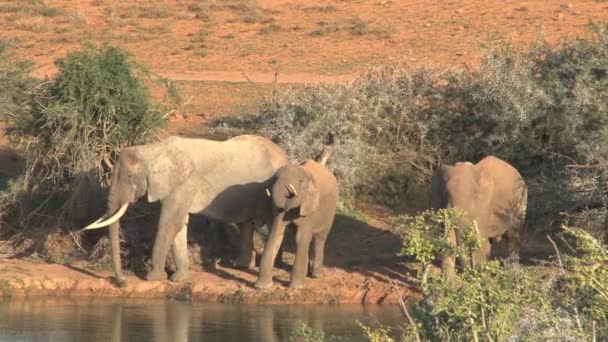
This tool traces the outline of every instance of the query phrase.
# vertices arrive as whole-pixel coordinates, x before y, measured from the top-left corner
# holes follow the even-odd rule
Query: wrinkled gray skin
[[[527,187],[522,177],[516,169],[506,162],[493,156],[487,156],[476,164],[468,162],[459,162],[452,166],[441,166],[434,173],[431,180],[431,195],[432,209],[437,210],[443,208],[460,208],[466,213],[468,220],[476,222],[482,242],[481,248],[473,253],[473,265],[479,265],[488,259],[491,248],[491,240],[498,241],[504,237],[507,241],[507,254],[519,253],[527,206]],[[442,257],[442,270],[449,275],[453,275],[455,263],[453,257]],[[457,245],[460,238],[460,230],[456,230],[449,238],[451,243]],[[468,260],[459,260],[460,266],[470,266]]]
[[[308,161],[301,165],[286,165],[278,170],[271,190],[274,215],[274,219],[268,239],[261,260],[259,277],[255,285],[258,289],[272,287],[272,275],[273,263],[284,236],[286,226],[292,226],[296,228],[296,256],[291,275],[290,288],[303,288],[309,264],[309,248],[314,240],[310,261],[310,273],[312,277],[317,278],[321,276],[323,272],[324,248],[326,240],[334,219],[339,193],[336,179],[333,174],[324,166],[312,160]],[[295,196],[288,188],[288,184],[292,184],[296,191]]]
[[[270,224],[273,218],[268,209],[270,205],[265,191],[269,181],[280,167],[288,163],[287,155],[281,148],[266,138],[252,135],[241,135],[222,142],[203,139],[170,137],[154,144],[134,146],[123,149],[113,171],[108,203],[108,214],[113,213],[124,204],[134,202],[146,194],[149,202],[161,201],[161,211],[152,258],[152,269],[146,276],[146,280],[165,280],[167,276],[165,269],[167,255],[172,245],[178,270],[170,278],[174,281],[181,281],[188,277],[187,226],[188,214],[202,214],[212,219],[224,222],[249,223],[261,219]],[[237,264],[249,268],[253,263],[253,224],[242,224],[241,229],[241,254]],[[124,284],[121,266],[119,240],[119,222],[110,225],[110,236],[115,277],[119,284]]]

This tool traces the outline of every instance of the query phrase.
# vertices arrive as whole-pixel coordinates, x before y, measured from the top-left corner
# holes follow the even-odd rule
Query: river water
[[[103,298],[37,298],[33,299],[13,299],[0,302],[0,341],[113,341],[236,341],[240,342],[257,341],[271,342],[276,341],[288,341],[290,336],[301,321],[316,329],[321,329],[327,334],[347,336],[349,341],[362,341],[362,331],[355,321],[359,320],[364,324],[381,325],[397,328],[403,320],[397,306],[326,305],[236,305],[160,300],[123,300]]]

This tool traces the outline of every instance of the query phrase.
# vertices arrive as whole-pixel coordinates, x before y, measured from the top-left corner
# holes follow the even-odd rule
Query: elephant
[[[310,275],[314,278],[322,277],[323,271],[325,242],[333,223],[339,195],[336,178],[326,166],[313,160],[309,160],[300,165],[290,164],[281,167],[276,173],[273,180],[272,190],[268,192],[272,199],[274,219],[271,227],[271,231],[265,246],[260,264],[259,276],[255,284],[256,288],[262,289],[272,286],[272,268],[274,260],[284,237],[285,230],[287,226],[296,228],[296,254],[295,261],[291,274],[290,288],[303,288],[308,268],[310,268]],[[311,263],[309,266],[309,247],[312,247]],[[310,246],[313,239],[315,244]]]
[[[454,166],[442,165],[432,174],[430,190],[432,209],[437,210],[443,208],[460,208],[465,214],[467,219],[476,225],[477,231],[482,241],[482,247],[473,253],[473,265],[478,265],[486,261],[489,257],[492,245],[490,240],[497,241],[504,237],[506,241],[508,254],[519,253],[525,220],[528,194],[527,185],[518,171],[508,163],[494,156],[488,155],[476,164],[469,162],[457,162]],[[441,262],[442,271],[449,276],[453,274],[455,265],[454,258],[449,256],[443,256]],[[455,246],[461,237],[462,230],[457,229],[448,236],[450,243]],[[463,260],[459,260],[460,266],[470,266]]]
[[[237,223],[238,222],[223,222],[207,218],[208,227],[212,230],[211,249],[211,254],[214,258],[218,256],[219,250],[217,247],[222,242],[219,236],[221,230],[232,223],[236,223],[239,227],[241,241],[240,242],[240,254],[234,263],[237,268],[253,269],[255,267],[256,255],[253,245],[253,235],[255,230],[265,225],[270,228],[273,220],[271,203],[267,197],[265,192],[260,192],[257,200],[250,203],[242,208],[245,210],[253,210],[251,216],[245,216],[254,218],[250,221]],[[281,245],[275,263],[275,267],[280,267],[284,265],[283,254],[283,245]],[[192,223],[192,218],[188,221]]]
[[[262,218],[270,226],[273,220],[272,207],[266,195],[267,186],[278,169],[289,162],[283,149],[266,138],[254,135],[241,135],[222,141],[172,136],[155,143],[133,146],[122,149],[112,172],[106,218],[101,218],[82,230],[93,229],[109,226],[113,265],[116,280],[121,287],[125,283],[121,267],[119,240],[119,220],[130,204],[147,194],[147,202],[161,201],[161,211],[152,256],[152,269],[146,276],[147,280],[167,280],[165,268],[169,247],[173,247],[177,270],[171,277],[172,282],[188,279],[187,226],[189,214],[200,214],[221,222],[241,223],[241,254],[237,263],[245,267],[251,267],[253,256],[253,224],[248,224]]]

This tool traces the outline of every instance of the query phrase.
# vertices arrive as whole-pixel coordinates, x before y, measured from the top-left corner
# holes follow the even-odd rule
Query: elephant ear
[[[306,180],[304,186],[302,187],[303,193],[300,195],[303,196],[302,201],[300,208],[300,216],[308,216],[315,212],[319,205],[319,188],[315,181],[313,177],[311,177]]]
[[[147,182],[148,188],[147,190],[149,202],[154,202],[167,196],[172,191],[187,180],[190,176],[193,170],[193,164],[189,156],[184,153],[179,151],[172,150],[167,153],[162,153],[156,156],[147,163]]]

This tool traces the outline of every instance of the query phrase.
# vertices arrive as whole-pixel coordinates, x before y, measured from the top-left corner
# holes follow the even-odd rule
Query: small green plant
[[[581,229],[564,226],[562,226],[563,234],[566,238],[574,239],[575,244],[573,252],[577,254],[566,256],[563,266],[567,272],[564,273],[565,283],[562,284],[564,288],[571,291],[573,298],[565,298],[566,302],[573,302],[574,306],[580,308],[582,314],[586,316],[593,325],[597,325],[596,330],[605,332],[608,327],[608,247],[601,244],[598,240],[588,233]]]
[[[336,336],[332,335],[326,336],[325,331],[315,329],[307,325],[306,323],[299,321],[296,329],[292,333],[288,341],[295,342],[337,342],[348,341],[348,339],[344,337]]]
[[[452,209],[440,209],[436,211],[428,210],[416,216],[401,215],[394,220],[395,230],[403,239],[403,247],[399,255],[413,256],[422,264],[425,271],[433,261],[446,255],[469,259],[473,251],[479,248],[481,243],[474,225],[466,219],[464,211],[454,208]],[[458,234],[458,245],[454,246],[450,241],[450,235]]]
[[[383,327],[377,328],[373,328],[369,327],[358,321],[357,323],[363,331],[364,335],[368,341],[373,342],[395,342],[394,338],[389,335],[390,329]]]

